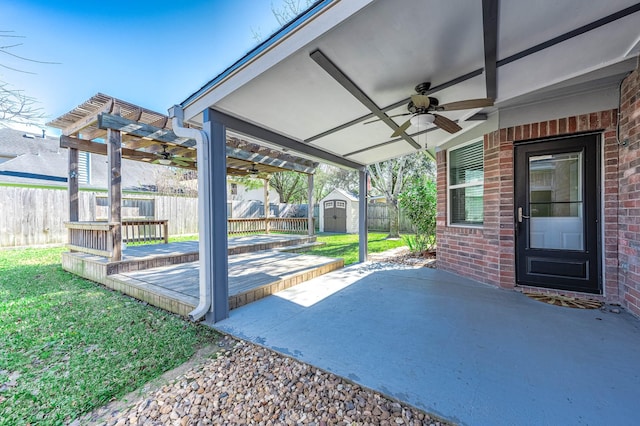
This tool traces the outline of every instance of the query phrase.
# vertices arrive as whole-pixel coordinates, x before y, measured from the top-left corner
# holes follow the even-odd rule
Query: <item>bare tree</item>
[[[13,88],[6,82],[0,81],[0,127],[5,127],[11,123],[28,124],[32,124],[40,121],[45,118],[42,108],[38,107],[35,99],[25,95],[23,91]]]
[[[42,108],[38,107],[35,98],[28,96],[21,90],[12,86],[10,83],[0,80],[0,127],[7,127],[10,123],[29,124],[33,124],[38,122],[45,118]],[[0,46],[0,56],[12,60],[16,60],[19,62],[43,64],[57,64],[53,62],[42,61],[33,59],[13,53],[13,50],[24,44],[16,41],[25,37],[16,34],[12,31],[0,30],[0,40],[9,42]],[[0,59],[0,67],[14,72],[28,74],[36,74],[25,69],[9,65],[6,61]]]
[[[278,22],[280,26],[284,26],[286,24],[305,10],[315,1],[313,0],[281,0],[281,4],[280,7],[276,7],[272,2],[271,6],[272,12],[274,16]]]
[[[189,170],[172,167],[165,167],[159,168],[155,171],[155,183],[157,192],[164,194],[177,194],[195,197],[198,195],[198,189],[197,172],[194,170]]]
[[[309,7],[316,0],[280,0],[280,5],[276,6],[272,1],[271,6],[271,10],[273,15],[281,28]],[[257,42],[261,42],[264,38],[260,29],[258,28],[251,28],[252,36]]]

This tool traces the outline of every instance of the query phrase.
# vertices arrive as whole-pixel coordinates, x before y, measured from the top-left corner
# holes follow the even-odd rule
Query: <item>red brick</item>
[[[530,126],[530,136],[533,140],[534,139],[539,137],[539,123],[532,123]]]
[[[631,311],[640,315],[640,291],[640,262],[637,251],[632,244],[640,240],[640,149],[640,99],[631,100],[640,90],[640,76],[636,70],[633,77],[625,80],[621,113],[621,136],[630,139],[630,146],[622,149],[617,145],[615,124],[617,119],[617,110],[609,110],[537,123],[531,123],[504,129],[485,135],[485,222],[482,229],[446,227],[446,195],[438,194],[438,261],[442,268],[487,283],[505,288],[513,288],[515,284],[515,250],[513,216],[513,141],[575,133],[579,130],[603,130],[604,168],[604,238],[605,292],[607,301],[622,303]],[[438,152],[438,190],[444,193],[446,186],[446,157],[443,152]],[[618,270],[618,262],[629,265],[628,270]],[[549,290],[553,294],[571,294],[575,293]]]
[[[539,136],[542,137],[546,137],[548,133],[548,122],[545,121],[540,123]]]
[[[560,118],[558,121],[558,134],[563,134],[567,133],[568,129],[567,128],[567,118]],[[549,135],[554,135],[557,133],[550,131]]]
[[[600,123],[602,127],[602,128],[606,128],[610,126],[611,124],[611,112],[612,111],[608,110],[607,111],[603,111],[600,116]]]

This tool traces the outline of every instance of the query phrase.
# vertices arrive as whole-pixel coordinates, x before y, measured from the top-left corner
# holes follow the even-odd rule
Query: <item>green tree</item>
[[[261,188],[264,186],[264,182],[262,178],[256,178],[248,176],[228,176],[228,182],[241,185],[247,190],[251,190]]]
[[[307,180],[306,175],[297,172],[289,171],[274,173],[269,181],[270,187],[272,188],[278,193],[281,203],[302,203],[306,202],[307,196]]]
[[[354,194],[358,194],[358,175],[357,171],[343,169],[335,166],[324,164],[320,164],[316,170],[314,178],[314,199],[316,202],[320,200],[330,193],[333,189],[338,188]]]
[[[389,209],[390,229],[388,238],[399,238],[399,212],[398,197],[405,189],[406,182],[411,180],[419,176],[429,176],[433,177],[435,173],[435,165],[433,161],[423,150],[414,154],[408,155],[374,164],[368,167],[371,178],[371,183],[372,187],[385,197],[386,203]]]
[[[423,176],[418,176],[411,180],[404,191],[398,197],[400,206],[407,215],[416,228],[416,248],[420,251],[430,251],[435,247],[436,241],[437,192],[436,184],[432,178]]]

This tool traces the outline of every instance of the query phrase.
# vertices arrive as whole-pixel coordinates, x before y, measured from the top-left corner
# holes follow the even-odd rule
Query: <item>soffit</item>
[[[405,141],[391,138],[392,129],[384,123],[363,124],[371,112],[311,58],[310,54],[318,49],[381,109],[406,100],[418,83],[428,81],[436,86],[485,67],[482,2],[421,0],[385,1],[379,0],[366,5],[302,46],[285,54],[280,49],[276,61],[268,51],[254,61],[272,61],[263,71],[239,84],[233,77],[197,100],[198,105],[206,105],[224,113],[334,154],[366,164],[414,152],[415,148]],[[421,129],[410,128],[408,132],[421,147],[432,149],[477,127],[478,121],[468,120],[477,113],[493,113],[503,105],[511,106],[543,97],[560,96],[553,92],[572,85],[567,82],[580,80],[581,88],[587,90],[592,80],[595,84],[603,78],[620,76],[621,63],[630,68],[629,53],[637,44],[640,13],[636,12],[507,64],[498,67],[496,107],[441,113],[459,124],[463,130],[454,136],[438,128],[417,136]],[[513,55],[577,29],[635,4],[632,0],[614,0],[585,6],[582,0],[539,0],[498,1],[497,61],[506,61]],[[487,96],[486,77],[481,74],[432,94],[442,103]],[[406,112],[405,105],[386,110],[389,115]],[[192,109],[189,116],[196,123],[202,116]],[[306,36],[304,27],[291,38]],[[404,123],[406,116],[392,119],[398,124]],[[341,8],[345,0],[335,2],[335,8]],[[243,71],[239,71],[236,78],[241,79]],[[222,97],[215,95],[216,91],[224,93]],[[332,131],[346,124],[345,128]]]

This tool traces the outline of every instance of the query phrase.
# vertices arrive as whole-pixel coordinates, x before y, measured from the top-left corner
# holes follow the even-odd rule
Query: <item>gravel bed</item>
[[[148,395],[124,411],[111,412],[104,420],[105,424],[112,426],[137,425],[234,425],[238,424],[279,425],[449,425],[444,422],[417,409],[389,399],[380,394],[308,365],[253,344],[225,337],[229,349],[222,352],[218,357],[190,370],[173,382]]]
[[[417,267],[423,267],[436,268],[436,257],[435,252],[410,252],[407,247],[399,247],[397,248],[378,253],[373,253],[368,255],[368,260],[375,262],[381,262],[394,263]]]

